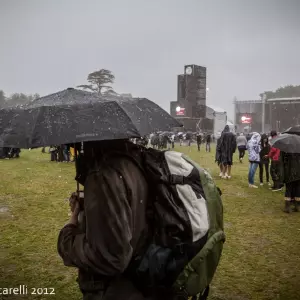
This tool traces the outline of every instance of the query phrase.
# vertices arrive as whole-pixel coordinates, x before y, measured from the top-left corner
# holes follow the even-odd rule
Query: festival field
[[[76,270],[64,266],[57,253],[56,246],[57,238],[60,228],[68,221],[69,203],[65,201],[76,187],[74,179],[75,173],[74,164],[50,162],[49,154],[42,154],[40,150],[22,151],[20,159],[0,160],[0,287],[16,287],[23,284],[28,286],[28,292],[33,288],[53,288],[56,295],[47,295],[7,296],[0,299],[39,299],[80,300],[81,296],[76,281]],[[236,154],[232,180],[225,181],[218,178],[218,169],[214,161],[214,148],[212,153],[198,152],[194,146],[190,153],[188,147],[177,147],[177,150],[187,153],[202,166],[210,171],[223,193],[225,228],[227,238],[221,262],[212,285],[210,300],[273,300],[277,299],[288,300],[300,300],[300,271],[300,213],[286,214],[282,212],[283,202],[283,193],[272,193],[266,185],[256,190],[247,188],[247,163],[239,164]]]

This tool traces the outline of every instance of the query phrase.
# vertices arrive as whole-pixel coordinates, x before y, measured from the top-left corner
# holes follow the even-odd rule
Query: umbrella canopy
[[[300,136],[293,134],[282,134],[277,137],[271,140],[270,142],[271,146],[281,150],[282,151],[288,153],[300,153]]]
[[[7,147],[20,148],[19,145],[24,145],[27,134],[28,136],[28,131],[30,127],[30,120],[26,121],[26,125],[25,123],[20,124],[21,121],[24,120],[22,117],[24,110],[20,108],[16,107],[17,108],[8,108],[0,110],[0,147]],[[5,143],[3,137],[6,137]],[[14,130],[18,127],[18,131]]]
[[[11,147],[27,148],[31,148],[43,146],[73,143],[87,141],[93,141],[134,138],[143,136],[159,130],[166,131],[182,125],[156,104],[147,99],[134,98],[130,99],[117,96],[111,96],[103,98],[89,92],[73,89],[69,89],[35,100],[30,104],[22,108],[11,109],[8,116],[6,110],[0,110],[0,145]]]
[[[289,128],[284,132],[283,133],[293,134],[300,135],[300,125],[297,125]]]

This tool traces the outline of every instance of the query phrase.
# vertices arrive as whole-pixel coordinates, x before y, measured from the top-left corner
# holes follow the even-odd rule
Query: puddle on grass
[[[225,230],[226,228],[230,228],[234,225],[233,224],[229,222],[225,222],[224,225]]]
[[[2,205],[0,205],[0,218],[5,217],[13,217],[10,212],[10,211],[9,207]]]

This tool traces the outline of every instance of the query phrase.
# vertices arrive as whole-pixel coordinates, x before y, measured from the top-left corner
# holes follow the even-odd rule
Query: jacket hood
[[[255,132],[255,134],[254,132],[251,138],[250,141],[252,144],[259,144],[261,140],[261,137],[259,133]]]
[[[226,125],[223,131],[225,133],[226,132],[230,132],[230,129],[228,125]]]

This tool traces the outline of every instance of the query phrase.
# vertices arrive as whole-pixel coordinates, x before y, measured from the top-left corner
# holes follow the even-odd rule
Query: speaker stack
[[[201,66],[193,65],[186,65],[184,68],[184,74],[178,75],[177,94],[177,105],[185,110],[185,117],[194,118],[204,118],[206,115],[206,68]]]

